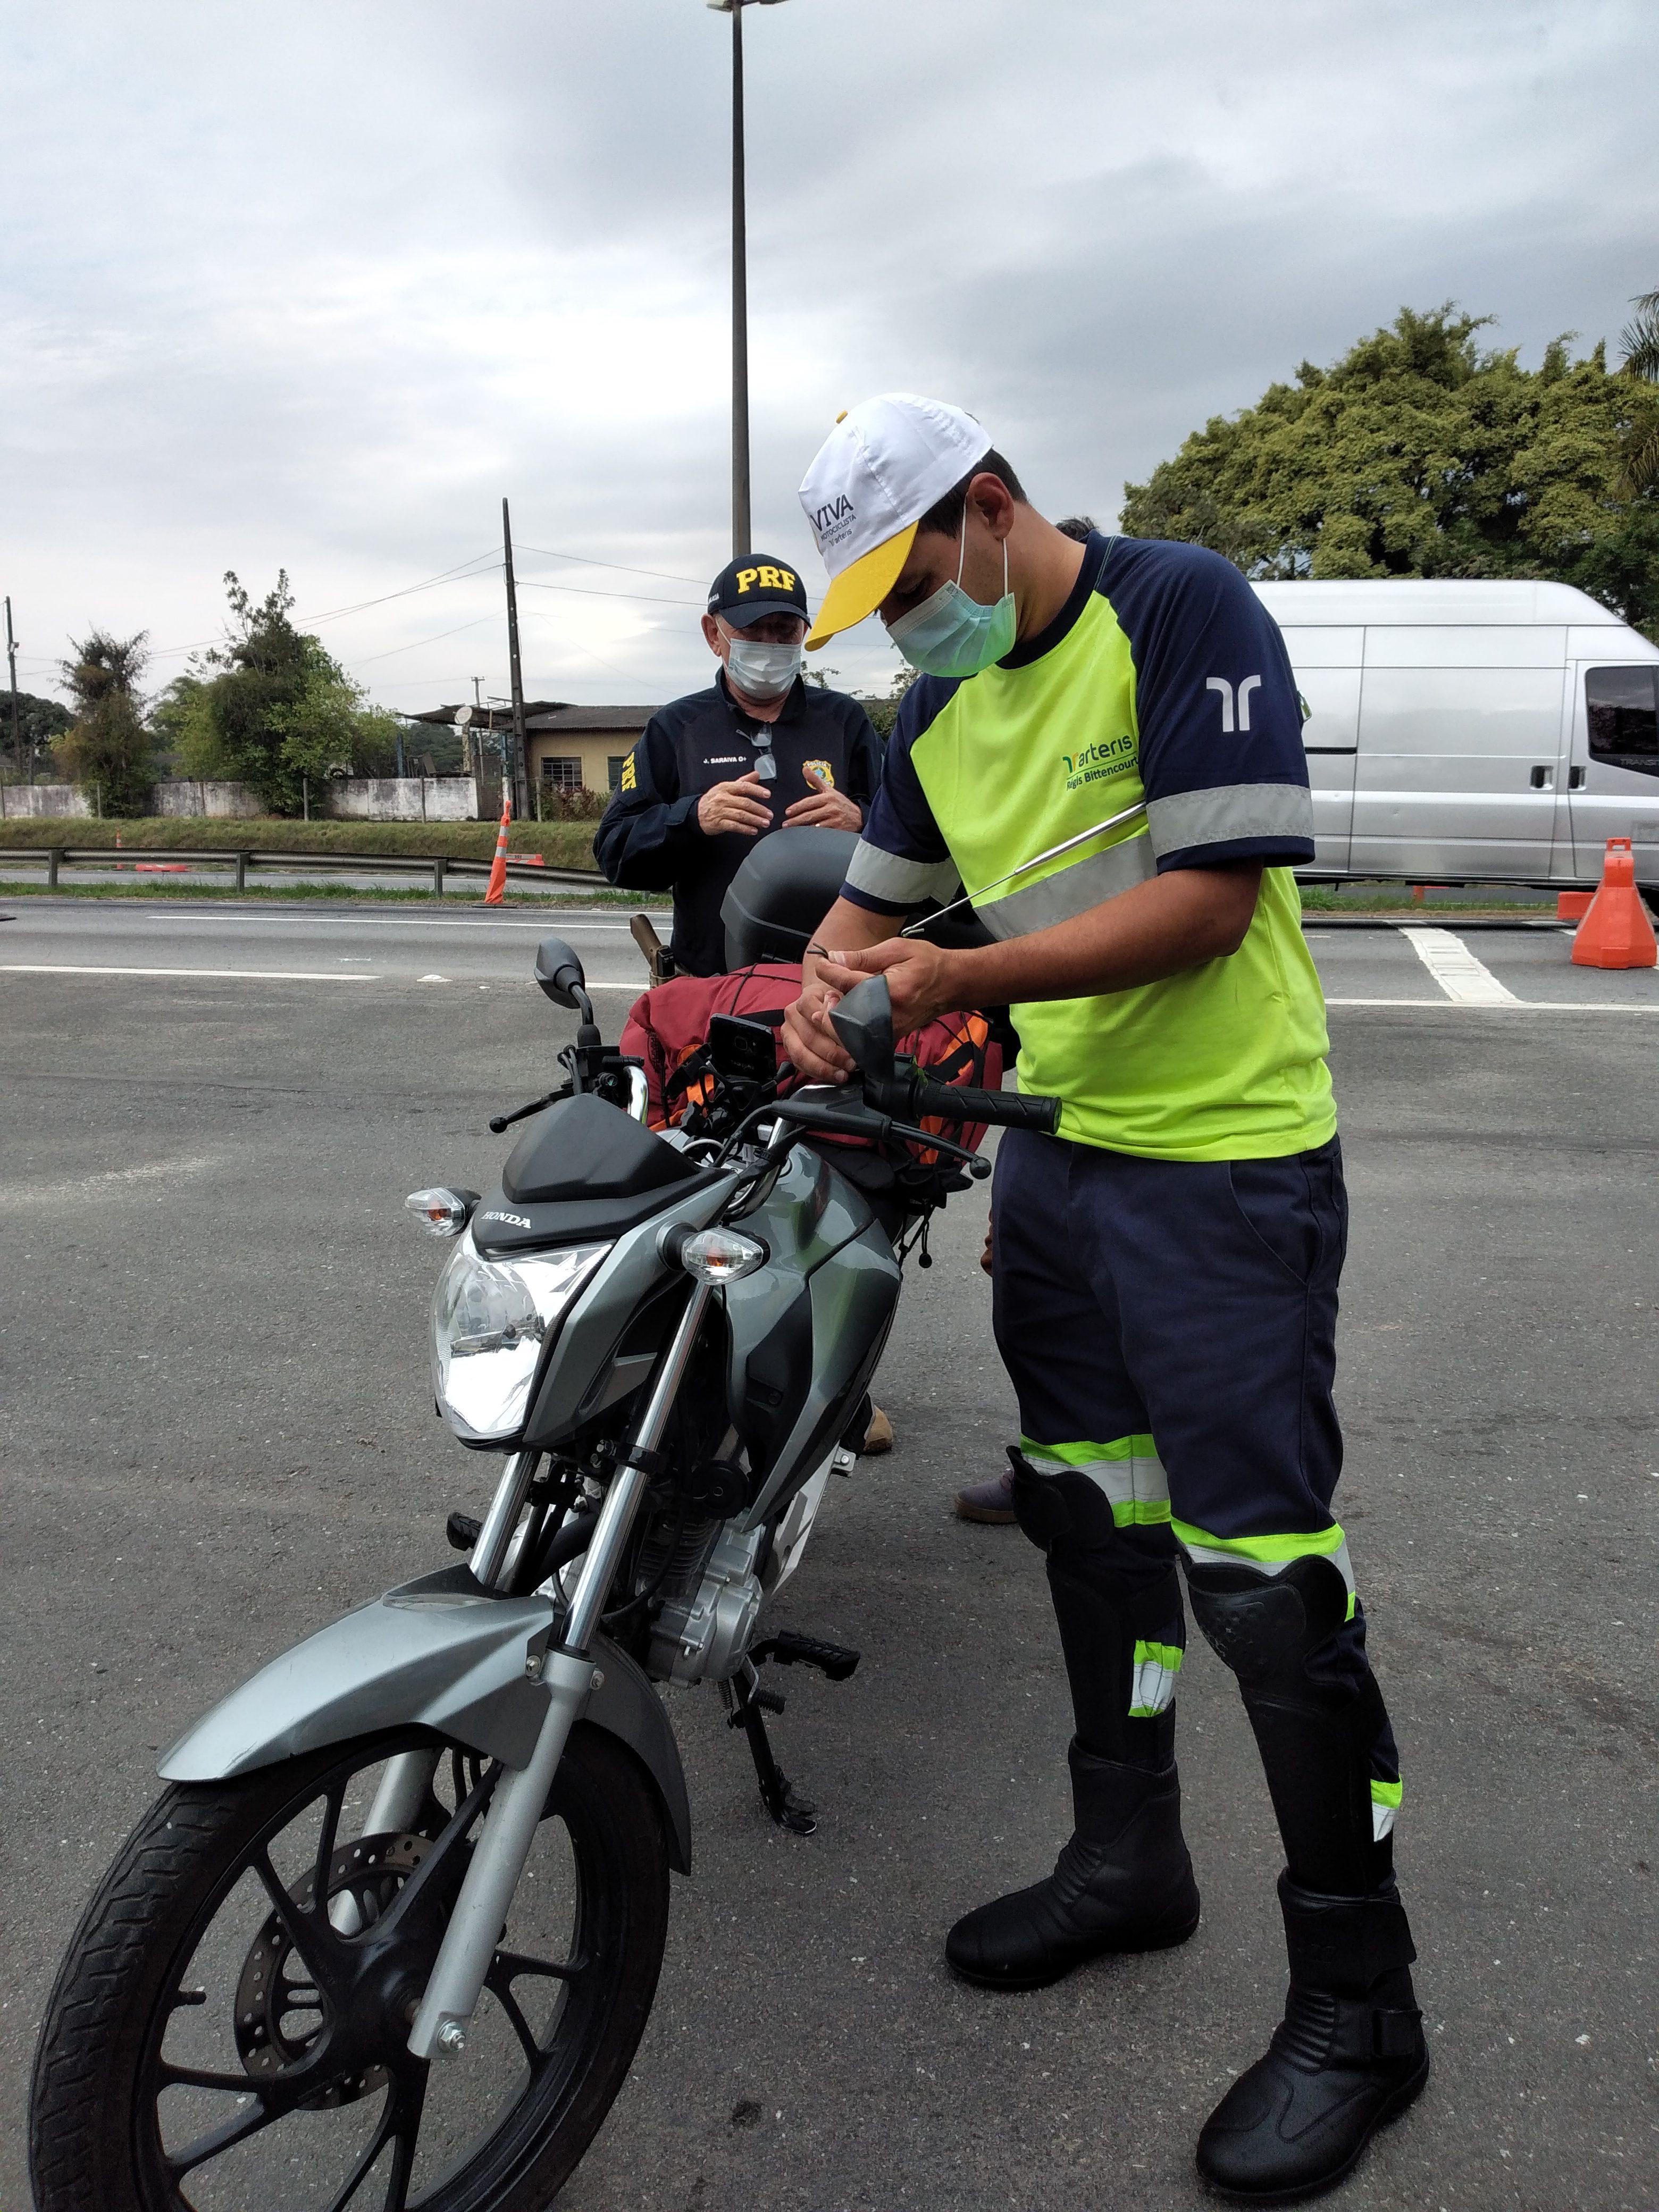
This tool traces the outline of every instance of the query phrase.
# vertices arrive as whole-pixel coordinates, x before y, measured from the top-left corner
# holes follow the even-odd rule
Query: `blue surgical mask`
[[[943,678],[969,678],[1001,659],[1015,646],[1017,635],[1016,602],[1007,583],[1007,545],[1004,539],[1004,595],[990,606],[979,603],[963,589],[960,580],[965,561],[966,515],[964,512],[957,579],[947,581],[923,604],[887,626],[890,637],[913,666],[922,672]]]

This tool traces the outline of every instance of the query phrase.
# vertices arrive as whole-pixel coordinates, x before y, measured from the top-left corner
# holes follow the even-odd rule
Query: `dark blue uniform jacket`
[[[812,762],[866,814],[881,775],[882,745],[861,705],[850,696],[797,680],[775,723],[752,720],[731,698],[722,669],[714,686],[672,702],[653,716],[629,758],[594,840],[594,854],[606,878],[618,888],[673,892],[672,956],[683,971],[708,976],[725,972],[724,931],[719,915],[725,891],[755,841],[737,832],[707,836],[696,821],[698,799],[709,787],[745,775],[769,744],[777,773],[770,787],[775,830],[781,825],[787,807],[811,794],[803,769]]]

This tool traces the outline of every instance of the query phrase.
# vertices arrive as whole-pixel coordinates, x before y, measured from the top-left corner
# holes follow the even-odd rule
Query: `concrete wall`
[[[32,786],[14,784],[0,785],[0,818],[27,819],[88,817],[94,814],[93,799],[70,784],[36,784]]]
[[[428,778],[331,779],[326,785],[327,812],[335,818],[390,821],[460,822],[479,819],[477,780],[471,776],[451,775]],[[313,786],[313,811],[319,811],[317,787]]]
[[[379,821],[453,822],[478,819],[477,787],[471,777],[449,776],[434,778],[319,779],[312,783],[310,797],[312,817]],[[159,782],[155,787],[155,811],[161,816],[243,819],[258,817],[264,811],[254,793],[236,783],[180,780]]]
[[[311,810],[313,817],[402,822],[458,822],[480,819],[478,784],[471,775],[428,778],[323,779],[312,785]],[[252,819],[264,812],[258,796],[246,787],[232,782],[181,779],[160,781],[154,787],[153,812],[164,818]],[[93,799],[70,784],[0,785],[0,818],[33,819],[87,817],[94,814]]]
[[[259,817],[264,811],[255,793],[246,787],[233,782],[181,779],[159,781],[154,787],[153,809],[157,816],[170,817],[245,819]]]

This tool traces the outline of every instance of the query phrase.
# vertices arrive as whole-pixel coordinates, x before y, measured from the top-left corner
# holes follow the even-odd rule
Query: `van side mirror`
[[[535,957],[534,975],[539,988],[554,1002],[571,1011],[586,1013],[590,1011],[579,1003],[578,994],[585,999],[585,971],[578,957],[565,940],[549,936],[539,942]]]
[[[862,1073],[880,1079],[890,1079],[894,1072],[893,1014],[889,985],[884,975],[872,975],[854,987],[831,1012],[830,1022],[842,1042]]]

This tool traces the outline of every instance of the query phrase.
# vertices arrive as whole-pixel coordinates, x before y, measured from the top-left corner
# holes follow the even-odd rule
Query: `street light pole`
[[[757,0],[705,0],[710,9],[731,14],[732,23],[732,555],[735,559],[752,551],[751,532],[746,271],[746,228],[742,15],[744,4],[757,4]],[[778,4],[778,0],[758,0],[759,4]]]
[[[751,552],[746,264],[746,225],[742,27],[743,0],[732,0],[732,554],[734,560]]]

